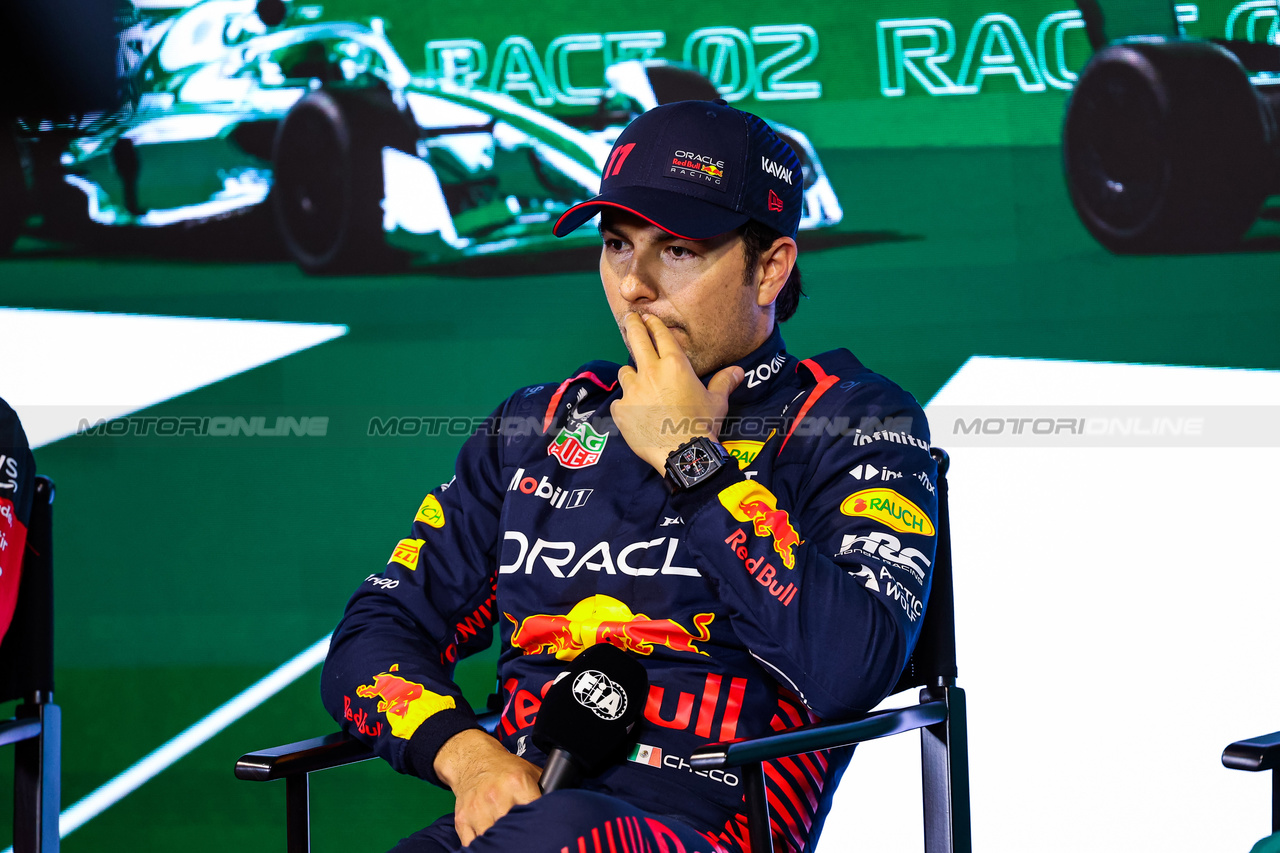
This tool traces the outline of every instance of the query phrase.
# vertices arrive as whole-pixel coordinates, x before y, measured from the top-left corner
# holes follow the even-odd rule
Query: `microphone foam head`
[[[648,677],[643,665],[625,652],[609,644],[596,644],[578,655],[569,668],[547,692],[534,725],[533,742],[547,754],[554,748],[563,749],[590,776],[597,775],[616,760],[629,743],[629,735],[643,708],[648,692]]]

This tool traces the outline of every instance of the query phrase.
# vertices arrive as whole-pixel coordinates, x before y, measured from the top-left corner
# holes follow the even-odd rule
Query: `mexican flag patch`
[[[662,748],[638,743],[633,749],[629,756],[629,760],[635,762],[655,767],[662,767]]]

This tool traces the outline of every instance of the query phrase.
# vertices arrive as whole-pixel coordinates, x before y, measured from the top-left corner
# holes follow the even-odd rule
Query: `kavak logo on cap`
[[[785,182],[789,185],[792,185],[793,170],[782,166],[767,157],[761,155],[761,170]]]

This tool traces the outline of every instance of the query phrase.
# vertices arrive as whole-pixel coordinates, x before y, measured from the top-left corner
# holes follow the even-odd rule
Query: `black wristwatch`
[[[683,444],[669,454],[665,464],[666,474],[664,481],[673,494],[690,488],[708,479],[731,459],[724,447],[716,441],[704,436],[698,436]]]

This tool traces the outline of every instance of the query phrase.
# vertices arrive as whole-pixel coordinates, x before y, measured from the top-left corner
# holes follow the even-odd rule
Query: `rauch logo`
[[[912,502],[891,489],[876,488],[859,491],[849,496],[841,503],[840,510],[844,515],[871,518],[898,532],[913,533],[929,536],[935,535],[935,528],[927,514]]]

